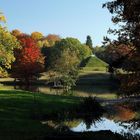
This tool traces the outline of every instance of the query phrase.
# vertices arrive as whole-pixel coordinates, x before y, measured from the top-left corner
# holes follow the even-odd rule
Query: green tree
[[[90,51],[89,47],[88,47],[85,45],[81,44],[81,43],[78,39],[72,38],[68,37],[70,38],[63,39],[59,42],[58,43],[57,41],[55,46],[59,48],[60,50],[64,50],[68,48],[70,49],[71,53],[74,53],[72,52],[76,53],[79,59],[82,60],[86,58],[91,55],[91,51]]]
[[[51,77],[51,81],[53,79],[54,84],[57,85],[58,83],[62,83],[60,84],[64,86],[62,87],[67,91],[73,86],[74,86],[76,81],[78,77],[78,70],[79,60],[76,54],[75,53],[71,53],[70,49],[69,48],[64,50],[61,52],[56,48],[55,52],[58,52],[53,59],[53,64],[51,68],[51,69],[54,73],[53,77]]]
[[[74,38],[65,38],[67,39],[63,39],[60,41],[56,42],[54,46],[52,47],[44,47],[42,48],[42,52],[46,58],[45,64],[46,68],[51,67],[52,64],[53,66],[54,61],[54,57],[55,59],[57,55],[58,56],[62,53],[64,52],[62,51],[69,49],[70,53],[72,53],[76,54],[77,58],[78,56],[79,62],[79,63],[83,60],[90,56],[92,53],[89,47],[85,45],[81,44],[82,43],[78,40]]]
[[[93,45],[91,37],[89,35],[87,36],[86,45],[90,47],[89,48],[93,51]]]
[[[12,61],[13,63],[15,59],[14,54],[14,48],[18,48],[20,46],[16,38],[9,33],[11,32],[9,32],[4,28],[0,26],[0,75],[2,78],[3,74],[5,74],[7,70],[11,68]]]

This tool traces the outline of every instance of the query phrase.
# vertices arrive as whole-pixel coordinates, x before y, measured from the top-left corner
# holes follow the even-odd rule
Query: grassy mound
[[[95,56],[91,56],[89,57],[87,59],[82,62],[81,67],[83,67],[83,70],[100,71],[105,71],[107,66],[109,65],[97,57]]]

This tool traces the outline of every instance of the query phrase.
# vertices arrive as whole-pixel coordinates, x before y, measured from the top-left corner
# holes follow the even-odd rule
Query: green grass
[[[49,129],[47,125],[42,125],[39,119],[33,119],[34,115],[39,114],[37,115],[46,114],[50,114],[55,112],[59,112],[72,108],[80,102],[80,98],[74,97],[61,96],[47,95],[38,93],[32,93],[30,92],[20,91],[0,90],[0,139],[5,140],[9,140],[14,139],[12,140],[27,139],[34,139],[36,138],[41,139],[41,137],[46,135],[51,132],[51,128],[50,127]],[[34,102],[34,94],[36,95],[36,99]]]
[[[106,71],[106,67],[109,65],[97,57],[95,56],[91,56],[89,57],[85,60],[83,61],[81,65],[81,69],[84,71]]]
[[[90,71],[97,71],[95,72],[102,71],[106,71],[106,67],[94,67],[96,66],[92,67],[86,67],[88,66],[84,67],[81,69],[83,72]]]
[[[95,56],[94,57],[90,57],[90,58],[86,64],[85,67],[106,67],[107,65],[107,63],[106,63],[100,59]]]

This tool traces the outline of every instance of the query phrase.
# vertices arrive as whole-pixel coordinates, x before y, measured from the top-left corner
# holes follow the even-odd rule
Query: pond
[[[120,121],[110,120],[106,118],[101,118],[101,120],[94,123],[89,127],[91,128],[87,128],[86,124],[82,121],[78,126],[71,128],[72,131],[77,132],[94,131],[92,132],[104,130],[109,130],[113,132],[114,133],[118,133],[122,135],[129,134],[133,136],[137,136],[138,134],[140,137],[140,128],[135,129],[134,127],[134,122],[122,122]],[[139,122],[135,122],[137,125],[138,123]]]
[[[47,125],[54,128],[55,129],[66,128],[73,132],[98,132],[100,137],[100,133],[103,131],[107,132],[110,131],[115,135],[116,134],[118,134],[125,138],[132,140],[139,140],[140,138],[140,122],[139,111],[134,111],[131,109],[119,106],[113,106],[113,114],[111,111],[104,114],[97,119],[95,119],[93,115],[92,119],[93,117],[93,121],[92,122],[89,118],[89,123],[86,117],[86,121],[84,118],[78,119],[70,119],[66,118],[62,121],[63,120],[50,120],[40,122],[44,125]]]
[[[35,92],[40,92],[45,94],[62,95],[66,94],[69,95],[83,97],[93,96],[94,98],[94,96],[102,98],[113,99],[117,98],[116,92],[117,94],[117,89],[107,85],[102,85],[98,86],[92,85],[88,86],[90,85],[80,85],[75,87],[71,90],[68,92],[67,93],[63,91],[63,89],[56,88],[52,88],[48,86],[43,86],[45,85],[39,86],[39,85],[27,87],[25,86],[18,86],[6,85],[2,85],[1,84],[0,89],[12,90],[10,89],[15,90],[15,89],[18,90],[23,90]]]

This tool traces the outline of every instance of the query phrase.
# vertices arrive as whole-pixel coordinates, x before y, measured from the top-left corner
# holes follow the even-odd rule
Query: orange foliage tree
[[[54,34],[50,34],[46,37],[44,38],[48,41],[48,45],[51,46],[55,45],[55,41],[56,42],[61,40],[60,36]]]
[[[37,45],[36,41],[31,38],[30,36],[26,35],[22,35],[18,37],[19,42],[22,47],[20,49],[16,49],[15,52],[15,56],[16,60],[13,64],[12,68],[13,72],[13,76],[14,78],[18,78],[23,81],[27,83],[25,84],[29,84],[31,79],[36,79],[39,75],[39,73],[43,71],[44,67],[44,58],[41,53],[40,50]]]
[[[22,33],[20,30],[16,29],[14,30],[12,30],[11,34],[16,37],[20,36]]]

